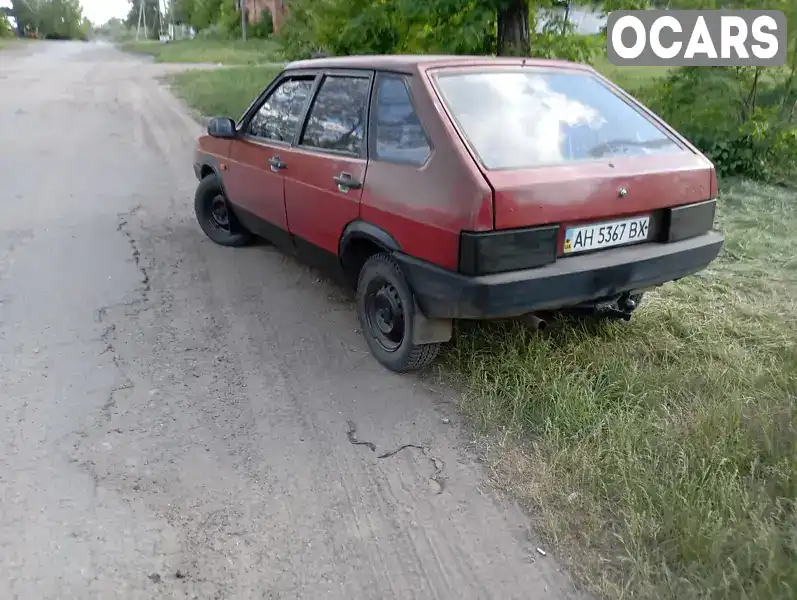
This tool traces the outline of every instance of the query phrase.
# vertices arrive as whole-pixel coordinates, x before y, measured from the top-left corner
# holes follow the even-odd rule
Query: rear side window
[[[360,156],[363,150],[370,80],[362,77],[327,76],[322,83],[311,108],[300,144],[320,149],[353,154]]]
[[[428,139],[418,118],[413,105],[404,79],[396,76],[381,76],[378,84],[375,123],[375,158],[390,161],[421,165],[427,161],[431,151]]]
[[[681,151],[680,147],[660,129],[590,74],[527,68],[522,70],[455,73],[437,75],[437,83],[445,102],[486,169],[516,169],[604,158]]]
[[[292,143],[296,134],[304,107],[312,90],[314,80],[311,77],[307,79],[290,79],[283,82],[275,89],[251,120],[246,131],[250,135],[268,140]]]

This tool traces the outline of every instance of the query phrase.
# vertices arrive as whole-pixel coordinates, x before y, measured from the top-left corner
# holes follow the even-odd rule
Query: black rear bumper
[[[560,309],[630,291],[652,287],[696,273],[708,266],[718,255],[724,243],[724,236],[716,230],[696,237],[671,243],[651,243],[608,250],[586,255],[563,258],[543,267],[497,274],[472,277],[449,271],[398,252],[393,256],[401,265],[423,313],[430,318],[482,319],[512,317],[535,311]]]

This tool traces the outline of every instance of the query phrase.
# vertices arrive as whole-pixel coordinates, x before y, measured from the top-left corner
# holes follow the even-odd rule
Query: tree
[[[41,23],[40,2],[33,0],[28,1],[22,0],[11,0],[11,14],[17,22],[18,27],[18,31],[25,35],[34,34],[38,35],[38,31]]]
[[[8,16],[11,16],[11,9],[6,7],[0,7],[0,38],[14,37],[14,30]]]
[[[11,0],[11,14],[17,22],[19,31],[26,35],[32,34],[38,37],[43,37],[51,39],[85,39],[90,32],[90,25],[83,16],[79,0]]]
[[[504,0],[497,8],[497,55],[518,56],[527,56],[530,50],[529,0]]]
[[[193,0],[170,0],[167,11],[170,20],[175,23],[180,24],[185,24],[190,25],[190,17],[193,4]]]
[[[222,8],[222,0],[192,0],[191,15],[190,23],[196,30],[204,29],[218,22],[221,16]]]

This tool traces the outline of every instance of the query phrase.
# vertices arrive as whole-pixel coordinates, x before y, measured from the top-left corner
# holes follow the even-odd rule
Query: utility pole
[[[145,15],[144,10],[144,4],[145,0],[138,0],[139,4],[139,11],[137,27],[136,32],[136,41],[139,41],[139,37],[141,28],[143,23],[144,32],[145,40],[147,37],[147,27]]]
[[[161,41],[166,33],[164,19],[165,14],[166,16],[166,0],[163,0],[163,11],[161,5],[161,0],[158,0],[159,29],[159,37]]]
[[[138,0],[138,23],[136,23],[136,41],[138,41],[138,38],[141,32],[141,22],[144,18],[144,4],[143,0]],[[144,27],[147,27],[147,22],[144,20]],[[143,35],[146,37],[146,33]]]
[[[242,40],[246,41],[247,37],[247,28],[246,9],[245,0],[238,0],[238,2],[241,14]]]

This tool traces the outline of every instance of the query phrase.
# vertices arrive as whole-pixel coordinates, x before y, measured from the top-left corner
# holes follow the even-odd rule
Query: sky
[[[83,8],[83,13],[93,24],[98,25],[103,24],[113,17],[124,18],[127,16],[130,6],[129,0],[79,0]],[[0,0],[0,7],[12,5],[10,0]]]
[[[126,17],[130,7],[129,0],[80,0],[83,7],[83,15],[96,25],[100,25],[106,22],[113,17],[122,18]]]

